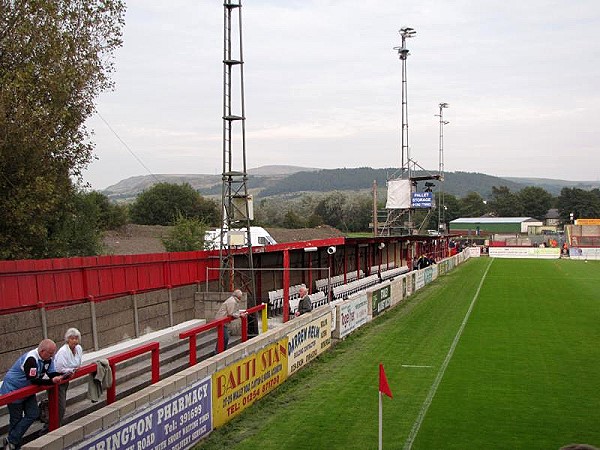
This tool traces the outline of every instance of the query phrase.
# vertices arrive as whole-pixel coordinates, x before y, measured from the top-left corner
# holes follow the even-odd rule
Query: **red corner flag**
[[[380,392],[386,395],[391,398],[393,397],[392,393],[390,388],[384,371],[383,364],[379,363],[379,392]]]

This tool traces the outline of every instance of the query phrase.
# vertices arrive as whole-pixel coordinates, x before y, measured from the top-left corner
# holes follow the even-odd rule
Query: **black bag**
[[[47,399],[43,399],[45,400],[40,401],[38,405],[39,411],[39,419],[42,423],[46,424],[49,424],[49,400]]]

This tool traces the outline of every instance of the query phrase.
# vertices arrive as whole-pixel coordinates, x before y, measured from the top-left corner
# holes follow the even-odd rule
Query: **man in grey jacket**
[[[298,309],[296,315],[298,316],[306,313],[312,311],[312,303],[310,298],[308,294],[308,290],[303,284],[299,290],[300,301],[298,305]]]

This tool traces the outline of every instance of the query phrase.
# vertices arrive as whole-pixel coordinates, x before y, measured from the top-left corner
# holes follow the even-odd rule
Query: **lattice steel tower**
[[[255,305],[255,284],[250,221],[252,220],[252,209],[251,198],[248,194],[246,157],[244,84],[242,32],[242,9],[241,0],[224,0],[224,45],[223,68],[223,148],[220,247],[219,255],[220,263],[220,280],[221,290],[232,290],[235,284],[248,294],[248,307]],[[234,267],[234,255],[236,248],[246,248],[247,262],[245,267]],[[242,261],[238,258],[238,264]]]
[[[444,164],[444,126],[448,124],[448,121],[444,121],[443,114],[443,110],[449,107],[448,103],[443,102],[439,104],[439,114],[434,116],[439,117],[439,169],[438,173],[440,178],[438,193],[438,232],[443,233],[445,232],[445,212],[444,191],[443,187],[445,171]]]
[[[402,79],[401,114],[401,163],[399,172],[392,175],[388,181],[395,179],[410,179],[411,175],[411,166],[410,153],[408,139],[408,109],[407,76],[406,61],[410,51],[406,47],[406,39],[416,36],[416,31],[412,28],[408,27],[404,27],[399,30],[401,38],[401,47],[393,47],[398,53],[399,58],[402,63]],[[412,233],[413,226],[411,208],[406,209],[385,209],[381,218],[374,219],[374,224],[379,223],[379,229],[374,230],[376,235],[389,235],[408,234]]]
[[[406,47],[406,39],[416,36],[416,32],[413,28],[405,27],[399,30],[401,37],[401,46],[393,48],[398,52],[399,58],[402,62],[402,107],[401,118],[402,122],[401,151],[401,177],[403,177],[406,171],[409,179],[411,174],[410,165],[410,155],[408,135],[408,109],[407,76],[406,61],[410,51]]]

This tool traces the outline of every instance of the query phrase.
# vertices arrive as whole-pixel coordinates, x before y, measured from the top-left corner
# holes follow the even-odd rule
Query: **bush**
[[[130,208],[131,220],[135,223],[145,225],[173,225],[180,213],[183,217],[200,219],[208,224],[216,223],[218,212],[215,202],[205,199],[187,183],[180,185],[169,183],[158,183],[140,194]]]
[[[168,252],[196,251],[205,249],[205,235],[209,227],[204,221],[196,218],[185,218],[182,214],[178,214],[172,230],[167,238],[162,240],[165,247]]]

